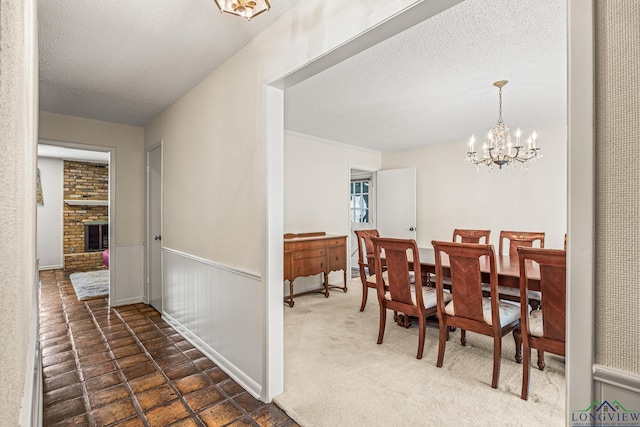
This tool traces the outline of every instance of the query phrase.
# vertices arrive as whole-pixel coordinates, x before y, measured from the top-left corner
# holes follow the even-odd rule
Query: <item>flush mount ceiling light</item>
[[[487,166],[491,169],[494,165],[498,165],[501,170],[503,166],[514,166],[517,162],[526,167],[526,162],[534,160],[542,156],[540,149],[537,145],[537,135],[535,131],[529,136],[526,147],[522,145],[520,140],[521,132],[519,127],[516,132],[515,146],[513,145],[509,127],[503,120],[502,115],[502,88],[509,82],[505,80],[501,80],[492,84],[499,88],[499,116],[498,121],[489,132],[483,146],[481,154],[474,150],[475,139],[472,135],[469,146],[469,150],[466,155],[465,163],[474,164],[479,168],[481,164]]]
[[[240,16],[249,20],[258,15],[270,9],[270,5],[269,0],[214,0],[220,11]]]

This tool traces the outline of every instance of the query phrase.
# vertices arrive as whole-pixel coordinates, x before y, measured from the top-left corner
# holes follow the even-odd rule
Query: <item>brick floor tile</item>
[[[225,425],[243,416],[242,412],[229,401],[225,401],[221,403],[208,408],[198,413],[198,417],[204,422],[207,427],[216,427]]]
[[[142,349],[136,344],[126,346],[113,349],[112,348],[112,352],[116,358],[121,358],[142,352]]]
[[[211,385],[211,380],[206,374],[199,373],[174,381],[176,388],[183,394],[187,394],[197,390],[199,390],[208,386]]]
[[[198,427],[200,426],[193,417],[189,417],[176,422],[169,425],[168,427]]]
[[[134,417],[136,418],[131,418],[117,423],[112,426],[114,427],[146,427],[145,423],[138,417]]]
[[[131,389],[135,394],[137,394],[149,389],[154,388],[166,383],[164,376],[160,372],[155,372],[155,373],[134,379],[128,382]]]
[[[265,404],[246,392],[243,392],[232,399],[247,412],[252,412]]]
[[[226,427],[247,427],[252,426],[250,427],[255,427],[255,423],[250,417],[246,416],[245,417],[238,419],[232,423],[227,425]]]
[[[193,361],[201,370],[205,370],[210,369],[216,367],[215,363],[205,357]]]
[[[85,357],[90,355],[95,354],[103,353],[109,350],[106,344],[101,342],[101,343],[93,345],[87,347],[83,347],[77,348],[77,354],[79,358]]]
[[[231,379],[230,379],[226,381],[219,384],[218,385],[226,394],[230,396],[234,396],[241,393],[245,391],[244,389],[233,380]]]
[[[151,362],[147,362],[124,369],[122,371],[123,374],[128,381],[143,376],[156,372],[156,368]]]
[[[136,394],[136,398],[138,402],[140,407],[145,411],[156,406],[175,400],[178,396],[174,391],[174,389],[167,384],[165,384],[157,388],[151,389],[146,391],[142,393]]]
[[[146,363],[150,361],[149,357],[145,353],[140,353],[125,357],[116,360],[121,369],[132,367],[141,364]]]
[[[45,392],[70,385],[80,382],[80,378],[76,370],[72,371],[50,377],[43,379],[43,388]]]
[[[83,389],[80,383],[75,383],[70,385],[52,390],[44,393],[43,400],[43,406],[51,406],[59,402],[73,399],[79,397],[83,395]]]
[[[98,390],[104,389],[121,383],[120,375],[116,372],[112,372],[85,381],[85,385],[88,391],[91,392]]]
[[[98,353],[90,355],[79,359],[79,363],[81,368],[85,368],[93,365],[105,362],[112,361],[111,357],[107,351],[102,353]]]
[[[97,426],[105,426],[130,417],[136,414],[136,411],[132,403],[129,399],[123,399],[93,410],[91,413],[95,421]]]
[[[137,342],[135,338],[130,336],[129,337],[125,337],[116,339],[109,342],[109,345],[112,349],[134,344]]]
[[[251,415],[252,417],[260,427],[278,427],[286,425],[290,420],[286,413],[279,408],[275,405],[266,405],[259,409]]]
[[[220,390],[216,386],[212,385],[189,394],[185,395],[184,398],[190,408],[195,412],[199,411],[202,409],[220,402],[226,398]]]
[[[88,395],[89,401],[92,409],[108,404],[112,403],[116,401],[130,396],[126,388],[123,384],[120,384],[109,388],[93,391]]]
[[[74,359],[70,359],[70,360],[60,363],[48,366],[43,368],[43,374],[44,378],[46,378],[68,372],[76,369],[77,365]]]
[[[187,417],[189,413],[187,409],[178,399],[174,401],[154,408],[145,414],[148,422],[151,427],[159,427],[164,426]]]
[[[43,348],[42,351],[42,356],[45,357],[65,352],[72,350],[72,346],[70,341],[65,343],[61,344]]]
[[[85,380],[99,376],[116,370],[116,366],[113,362],[109,361],[110,362],[104,362],[92,365],[88,367],[82,369],[83,376]]]
[[[217,384],[222,382],[230,378],[223,370],[217,367],[206,371],[206,374],[210,377],[213,382]]]
[[[184,354],[188,357],[193,360],[196,360],[205,357],[205,355],[203,354],[198,350],[194,348],[194,349],[189,350],[184,352]]]
[[[196,367],[193,363],[189,362],[184,364],[169,367],[164,370],[165,374],[169,379],[174,380],[180,379],[196,373],[200,372],[199,368]]]
[[[52,425],[68,418],[73,418],[86,412],[83,398],[77,398],[75,399],[69,400],[44,408],[43,413],[43,425]]]
[[[169,367],[174,365],[183,364],[191,359],[189,359],[181,353],[178,353],[167,356],[154,359],[158,365],[161,369],[165,369]]]
[[[54,424],[44,424],[48,427],[85,427],[90,425],[87,413],[70,418],[64,420]]]

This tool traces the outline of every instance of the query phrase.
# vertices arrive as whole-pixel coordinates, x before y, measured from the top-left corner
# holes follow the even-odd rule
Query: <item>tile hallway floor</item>
[[[298,425],[274,404],[265,404],[255,399],[166,323],[155,309],[145,304],[138,304],[109,308],[107,298],[78,301],[68,276],[59,270],[41,271],[40,330],[43,356],[44,426],[60,427],[65,426],[141,426],[146,427],[169,426],[272,426],[293,427]]]

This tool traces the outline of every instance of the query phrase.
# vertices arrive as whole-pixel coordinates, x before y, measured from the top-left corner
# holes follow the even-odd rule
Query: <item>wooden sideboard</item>
[[[343,270],[343,287],[335,286],[347,292],[346,272],[347,266],[347,250],[346,246],[347,236],[335,235],[327,235],[323,232],[315,232],[317,233],[284,234],[284,279],[289,281],[290,292],[289,297],[285,297],[285,301],[292,308],[294,304],[293,284],[296,278],[301,277],[323,274],[323,289],[319,291],[324,293],[325,297],[329,296],[328,274],[332,271]]]

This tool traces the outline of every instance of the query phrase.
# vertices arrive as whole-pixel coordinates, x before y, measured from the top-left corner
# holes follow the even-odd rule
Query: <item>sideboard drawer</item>
[[[329,247],[338,247],[345,246],[346,238],[344,237],[336,237],[338,238],[333,238],[327,241]]]
[[[297,260],[302,259],[319,257],[323,257],[327,254],[327,249],[323,248],[319,248],[317,249],[300,250],[292,252],[293,260]]]
[[[340,247],[335,247],[329,248],[328,260],[329,266],[330,271],[342,270],[346,269],[346,254],[345,247],[344,246]]]
[[[317,257],[311,258],[297,259],[293,261],[293,275],[300,276],[313,275],[322,273],[326,271],[326,257]]]

